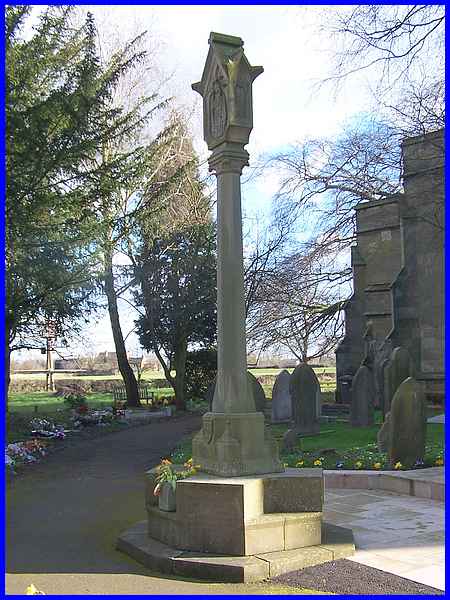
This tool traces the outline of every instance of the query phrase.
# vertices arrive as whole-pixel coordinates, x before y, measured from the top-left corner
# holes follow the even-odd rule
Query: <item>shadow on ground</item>
[[[144,497],[144,472],[167,455],[183,436],[199,428],[200,416],[188,416],[170,421],[148,425],[77,444],[52,455],[16,479],[7,491],[7,573],[125,573],[148,574],[147,570],[131,559],[115,550],[115,542],[120,533],[134,523],[145,518]]]

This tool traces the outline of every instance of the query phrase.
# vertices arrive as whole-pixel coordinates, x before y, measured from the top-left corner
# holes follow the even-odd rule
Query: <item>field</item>
[[[11,411],[33,411],[37,405],[38,410],[54,411],[62,405],[62,399],[44,391],[32,391],[26,388],[27,382],[40,384],[34,387],[41,387],[40,382],[44,382],[46,374],[12,374],[13,391],[9,394],[10,398],[9,407]],[[95,382],[98,387],[105,380],[105,391],[99,388],[88,393],[89,402],[92,406],[108,404],[112,402],[111,386],[113,388],[116,381],[119,386],[123,382],[120,375],[101,376],[83,375],[79,376],[66,373],[54,373],[54,382],[63,381],[69,384]],[[322,367],[315,370],[320,382],[324,402],[333,402],[335,386],[335,367]],[[164,386],[165,379],[162,371],[145,371],[142,376],[142,381],[149,383],[150,390],[154,392],[157,397],[174,395],[173,389],[168,385]],[[274,381],[281,369],[277,368],[270,368],[266,369],[249,369],[260,380],[267,399],[271,400]],[[14,391],[14,382],[21,386]],[[294,369],[288,369],[291,373]]]
[[[67,373],[60,373],[56,371],[53,376],[55,380],[67,379],[88,380],[121,380],[120,374],[112,375],[79,375]],[[37,380],[45,380],[45,373],[35,373],[31,374],[19,373],[12,373],[12,380],[24,380],[28,379]],[[265,369],[249,369],[249,371],[257,377],[260,376],[276,376],[283,369],[277,368],[269,368]],[[143,371],[142,377],[145,381],[159,379],[164,379],[164,374],[162,371],[150,370]],[[314,369],[318,377],[324,374],[335,376],[335,367],[320,367]],[[285,370],[291,372],[295,369],[289,368]]]

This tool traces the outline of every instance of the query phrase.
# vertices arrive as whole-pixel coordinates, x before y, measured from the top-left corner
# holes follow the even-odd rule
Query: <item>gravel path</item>
[[[272,583],[301,588],[306,587],[321,591],[342,594],[375,595],[384,594],[425,595],[444,595],[443,591],[417,583],[401,577],[348,560],[343,559],[285,574],[272,579]]]

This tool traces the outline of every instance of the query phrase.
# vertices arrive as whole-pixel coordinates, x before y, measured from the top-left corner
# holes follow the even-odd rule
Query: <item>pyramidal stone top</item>
[[[251,66],[244,53],[243,46],[243,40],[239,37],[212,32],[209,38],[209,50],[201,80],[193,84],[191,88],[203,97],[203,112],[204,138],[210,151],[225,142],[237,143],[243,146],[248,143],[250,133],[253,127],[252,90],[252,84],[255,78],[263,72],[263,68],[259,66]]]

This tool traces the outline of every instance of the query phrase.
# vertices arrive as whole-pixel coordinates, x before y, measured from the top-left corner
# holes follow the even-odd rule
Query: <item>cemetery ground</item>
[[[186,580],[150,572],[114,549],[119,534],[137,521],[145,519],[143,473],[165,457],[171,457],[174,463],[184,461],[191,456],[191,438],[200,426],[201,413],[207,410],[206,403],[189,404],[191,411],[154,423],[130,428],[118,422],[102,427],[87,427],[80,433],[46,443],[64,451],[50,453],[39,462],[19,469],[7,487],[8,517],[8,547],[7,594],[22,594],[31,583],[47,594],[210,594],[415,593],[428,594],[436,592],[422,584],[434,585],[430,574],[416,576],[416,583],[408,579],[409,573],[418,571],[416,560],[422,561],[425,571],[437,568],[443,548],[443,503],[374,490],[326,490],[325,509],[328,518],[342,519],[338,524],[345,526],[354,518],[357,523],[355,539],[362,544],[357,561],[341,560],[286,575],[272,581],[255,584],[223,584]],[[377,413],[375,427],[353,428],[342,419],[322,424],[320,435],[303,438],[292,454],[281,452],[282,461],[289,466],[334,469],[340,461],[343,469],[366,470],[381,462],[379,470],[385,469],[382,457],[376,454],[375,446],[381,415]],[[8,441],[27,439],[26,423],[33,417],[53,419],[69,427],[69,412],[64,407],[63,398],[47,392],[12,393],[10,405]],[[429,424],[427,431],[427,466],[433,466],[443,453],[444,429],[443,424]],[[386,521],[390,539],[379,541],[375,525],[362,522],[369,507],[378,520],[392,516]],[[86,395],[89,406],[96,409],[112,406],[112,393],[97,392]],[[325,402],[333,399],[332,384],[321,382]],[[280,441],[288,425],[269,425],[276,438]],[[270,415],[270,382],[262,384],[269,399],[266,414]],[[156,395],[169,396],[169,388],[155,387]],[[429,407],[429,417],[443,411],[437,407]],[[258,376],[273,377],[279,370],[262,374],[259,369]],[[396,535],[408,533],[409,541]],[[425,548],[424,558],[420,552],[423,543]],[[408,520],[411,532],[403,524]]]
[[[12,480],[7,489],[7,594],[22,594],[31,583],[46,594],[102,594],[282,594],[351,593],[434,593],[430,588],[401,577],[401,573],[413,568],[419,548],[409,548],[412,559],[402,546],[405,538],[397,539],[399,514],[408,520],[406,528],[401,524],[403,536],[408,535],[407,545],[423,543],[429,544],[424,563],[436,554],[443,531],[432,531],[441,518],[444,504],[385,492],[357,490],[331,490],[326,492],[325,510],[328,518],[338,515],[345,520],[362,519],[365,509],[369,508],[374,518],[359,531],[367,532],[369,526],[369,542],[377,533],[386,537],[386,531],[378,532],[380,520],[391,521],[390,539],[394,536],[395,543],[379,544],[378,552],[395,552],[400,560],[384,560],[400,569],[400,578],[381,567],[373,568],[374,555],[366,545],[361,551],[363,563],[343,560],[283,576],[280,580],[253,584],[224,584],[186,580],[149,571],[114,548],[118,535],[136,522],[145,519],[144,492],[144,473],[164,456],[169,456],[175,447],[185,446],[187,440],[200,426],[200,415],[184,414],[168,420],[121,431],[113,435],[83,440],[66,447],[63,452],[53,453]],[[417,541],[410,530],[412,522],[416,528]],[[424,530],[420,518],[425,519],[428,530]],[[336,581],[340,582],[341,588],[336,588]]]

